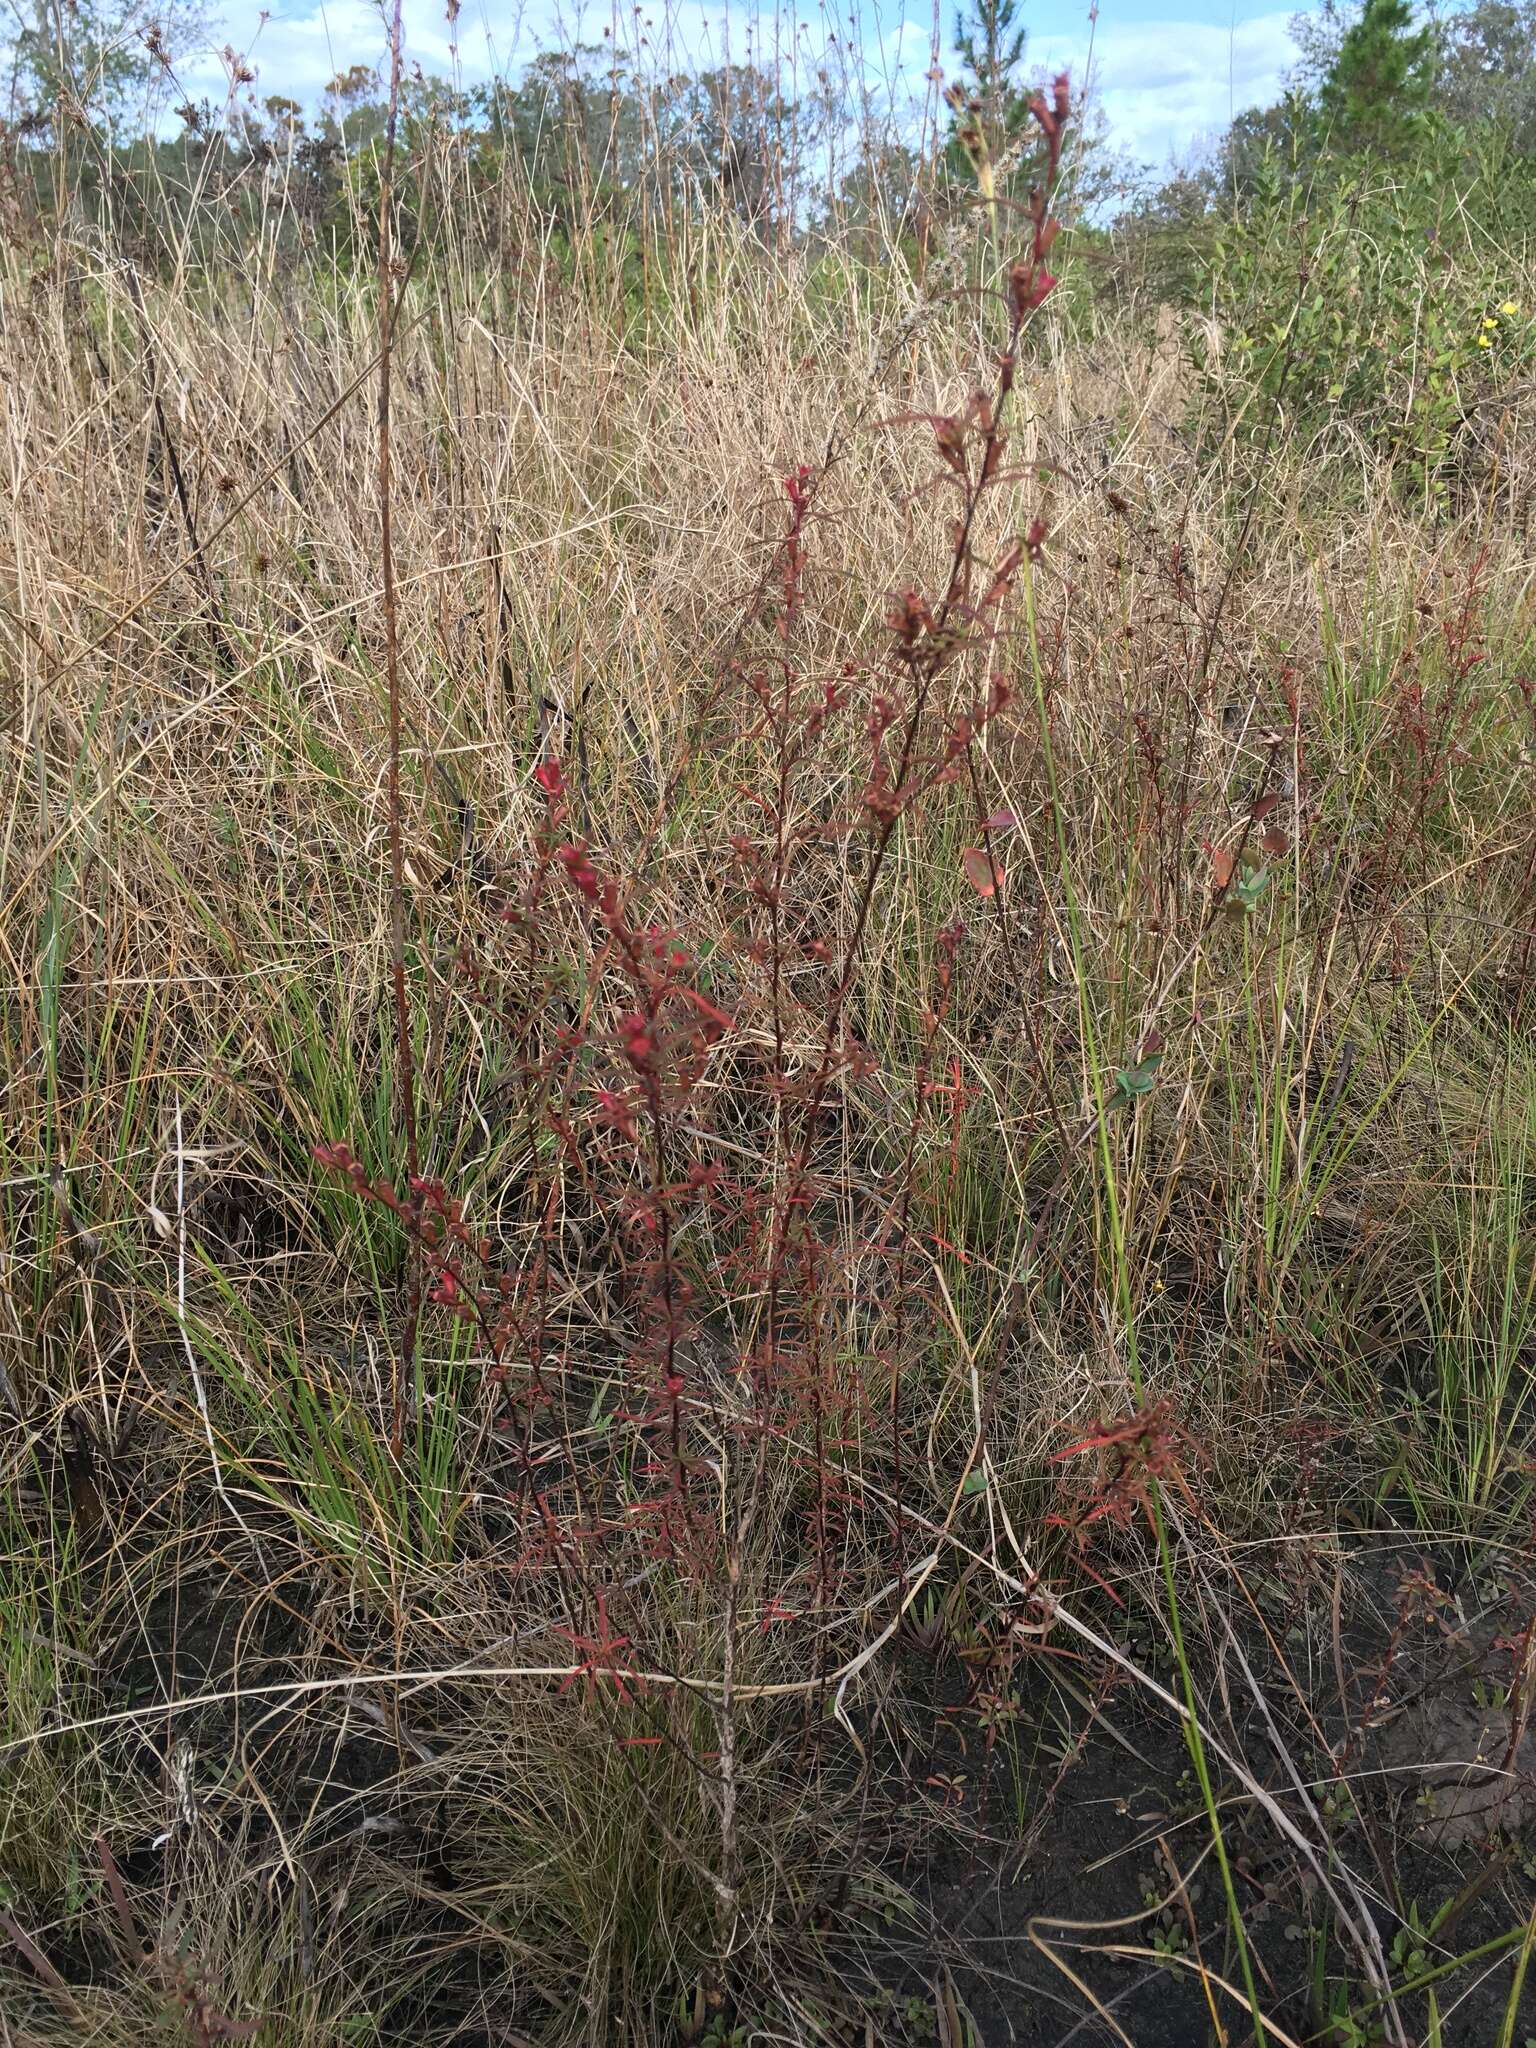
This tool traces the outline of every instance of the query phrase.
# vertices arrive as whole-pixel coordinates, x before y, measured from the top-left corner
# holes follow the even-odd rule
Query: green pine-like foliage
[[[1415,28],[1410,0],[1367,0],[1361,16],[1345,33],[1335,62],[1321,89],[1320,108],[1333,149],[1397,157],[1411,149],[1421,136],[1428,117],[1434,82],[1434,31],[1429,25]]]

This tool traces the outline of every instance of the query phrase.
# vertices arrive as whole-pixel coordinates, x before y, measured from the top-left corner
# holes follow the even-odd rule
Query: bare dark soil
[[[1386,1532],[1297,1554],[1257,1550],[1243,1569],[1256,1609],[1236,1637],[1197,1611],[1199,1717],[1226,1755],[1209,1757],[1227,1853],[1265,2018],[1294,2042],[1349,2048],[1389,2039],[1356,1935],[1368,1932],[1395,1988],[1458,1958],[1471,1958],[1396,2004],[1400,2043],[1500,2048],[1519,1933],[1536,1907],[1536,1742],[1530,1732],[1528,1625],[1536,1609],[1536,1572],[1528,1555],[1448,1545],[1428,1554],[1409,1537]],[[885,1710],[867,1729],[869,1776],[833,1770],[860,1822],[849,1866],[802,1929],[809,1982],[824,1974],[824,2033],[785,2033],[775,2015],[741,2009],[744,2038],[1032,2048],[1118,2042],[1161,2048],[1252,2039],[1241,1987],[1224,1887],[1182,1722],[1141,1684],[1044,1647],[1000,1677],[941,1631],[902,1650]],[[348,1712],[227,1699],[189,1711],[169,1703],[299,1675],[316,1628],[301,1585],[261,1599],[210,1558],[104,1635],[91,1704],[98,1714],[134,1710],[132,1732],[104,1742],[99,1767],[136,1775],[167,1817],[163,1835],[121,1844],[118,1861],[131,1887],[168,1889],[190,1844],[243,1870],[270,1863],[275,1896],[295,1884],[300,1930],[373,1866],[411,1874],[401,1894],[423,1964],[399,2011],[414,2040],[488,2047],[541,2038],[538,2010],[506,2004],[463,1936],[455,1895],[485,1873],[466,1867],[449,1692],[421,1694],[403,1735],[362,1691]],[[1170,1692],[1179,1682],[1156,1626],[1104,1604],[1096,1619]],[[52,1947],[51,1963],[75,1983],[115,1968],[110,1942],[73,1938]],[[283,1864],[282,1831],[302,1821],[307,1849],[296,1871]],[[362,1668],[389,1657],[365,1632],[343,1650]],[[1510,2046],[1536,2034],[1536,1972]],[[1255,1795],[1266,1792],[1313,1851],[1311,1860]]]
[[[1533,1611],[1529,1560],[1423,1554],[1390,1538],[1340,1558],[1335,1588],[1319,1583],[1279,1636],[1249,1629],[1241,1648],[1256,1688],[1234,1653],[1200,1702],[1204,1724],[1320,1850],[1312,1868],[1232,1771],[1212,1757],[1212,1776],[1264,2015],[1296,2040],[1360,2047],[1387,2035],[1359,1955],[1330,1906],[1323,1881],[1351,1873],[1395,1985],[1522,1930],[1536,1905],[1536,1751],[1511,1675],[1510,1618]],[[1001,1742],[982,1766],[964,1715],[952,1711],[929,1772],[954,1803],[929,1819],[906,1867],[929,1916],[928,1955],[912,1954],[905,1990],[939,2011],[950,1979],[955,2003],[984,2044],[1130,2043],[1160,2048],[1253,2038],[1242,2004],[1216,1989],[1200,1968],[1241,1987],[1220,1876],[1181,1723],[1140,1688],[1121,1684],[1096,1715],[1077,1709],[1075,1761],[1017,1779]],[[1515,1943],[1438,1979],[1434,2014],[1422,1992],[1396,2002],[1404,2039],[1455,2048],[1493,2048],[1506,2017]],[[1044,1672],[1021,1705],[1014,1733],[1025,1741],[1062,1716],[1062,1695]],[[1405,1621],[1402,1580],[1424,1569],[1443,1597],[1419,1597]],[[1536,2031],[1536,1983],[1528,1979],[1514,2048]],[[1291,1781],[1282,1752],[1300,1769],[1315,1820]],[[915,2005],[911,2039],[926,2039]]]

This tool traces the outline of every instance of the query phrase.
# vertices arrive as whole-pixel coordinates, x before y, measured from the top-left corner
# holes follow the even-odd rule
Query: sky
[[[457,70],[468,84],[494,74],[515,77],[541,48],[602,40],[605,28],[630,44],[642,34],[653,57],[668,48],[678,69],[688,58],[705,65],[748,55],[754,28],[764,49],[795,39],[809,74],[831,49],[858,64],[877,101],[921,97],[932,59],[933,0],[855,0],[856,14],[839,16],[809,0],[758,0],[656,0],[644,9],[601,0],[463,0],[456,27],[450,30],[441,0],[404,0],[406,60],[442,76]],[[1020,11],[1030,33],[1029,61],[1082,76],[1089,59],[1114,141],[1138,161],[1163,169],[1224,129],[1234,112],[1273,99],[1295,55],[1287,27],[1298,4],[1277,9],[1261,0],[1100,0],[1096,22],[1089,17],[1090,0],[1027,1]],[[353,63],[378,63],[386,43],[378,0],[270,0],[262,13],[256,0],[221,0],[221,36],[258,68],[257,97],[279,92],[312,106],[330,78]],[[219,102],[226,91],[222,64],[212,48],[189,53],[177,72],[190,92]],[[955,0],[941,0],[942,67],[952,73]],[[787,21],[790,7],[798,7],[798,26]]]

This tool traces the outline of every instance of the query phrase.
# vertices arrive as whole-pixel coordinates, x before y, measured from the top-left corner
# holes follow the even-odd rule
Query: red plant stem
[[[402,738],[398,619],[392,526],[391,372],[395,319],[395,301],[391,206],[401,75],[401,0],[394,0],[390,31],[390,83],[384,161],[380,185],[377,286],[379,370],[378,407],[378,474],[382,603],[388,707],[388,762],[387,805],[390,870],[390,965],[396,1028],[397,1083],[404,1126],[407,1173],[414,1182],[419,1173],[415,1072],[405,968],[405,895],[400,773]],[[390,1450],[397,1462],[403,1454],[406,1377],[415,1353],[420,1307],[420,1260],[413,1242],[408,1245],[409,1276],[406,1309],[392,1367]]]
[[[962,513],[956,527],[945,589],[924,644],[904,646],[901,657],[913,681],[913,696],[890,786],[895,801],[878,822],[862,882],[843,965],[829,1002],[819,1057],[805,1094],[799,1138],[790,1159],[781,1225],[775,1229],[770,1254],[770,1348],[777,1342],[774,1277],[789,1254],[797,1217],[809,1210],[805,1195],[820,1111],[837,1065],[838,1037],[861,954],[877,883],[899,824],[918,792],[906,790],[930,697],[949,650],[949,624],[965,600],[975,527],[984,495],[998,475],[1003,447],[1002,423],[1011,396],[1026,319],[1053,284],[1044,266],[1056,228],[1047,211],[1058,171],[1066,86],[1064,77],[1057,82],[1057,111],[1054,125],[1048,113],[1040,117],[1049,148],[1044,186],[1032,195],[1033,238],[1029,259],[1012,273],[1013,292],[1006,343],[997,358],[998,374],[994,395],[985,415],[979,464],[964,476]],[[788,540],[787,588],[793,591],[799,570],[802,521],[799,498],[792,494],[795,511]],[[824,1460],[819,1391],[816,1412],[819,1527],[824,1511]],[[893,1389],[893,1410],[900,1401]]]

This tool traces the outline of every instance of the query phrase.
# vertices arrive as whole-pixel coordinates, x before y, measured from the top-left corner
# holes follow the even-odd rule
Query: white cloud
[[[663,0],[649,6],[571,5],[568,0],[467,0],[451,31],[440,0],[404,0],[404,64],[441,77],[457,73],[468,85],[499,75],[516,78],[541,50],[585,45],[611,48],[616,35],[625,62],[659,72],[757,61],[771,69],[781,63],[801,90],[811,89],[821,71],[845,83],[857,79],[877,113],[922,102],[932,61],[932,27],[903,18],[898,6],[888,22],[867,5],[859,32],[837,27],[826,6],[801,17],[723,0]],[[257,15],[252,0],[227,0],[219,36],[256,69],[255,98],[278,93],[313,106],[333,77],[358,63],[384,71],[388,36],[378,0],[293,0]],[[221,104],[227,91],[227,65],[214,45],[189,54],[176,68],[179,81],[191,94]]]
[[[891,0],[888,15],[866,0],[854,26],[826,2],[801,17],[713,0],[660,0],[648,7],[570,4],[568,0],[467,0],[452,31],[439,0],[405,0],[405,61],[441,76],[457,68],[470,83],[498,73],[515,77],[541,48],[605,42],[617,33],[627,54],[664,68],[781,56],[808,86],[820,67],[860,79],[877,103],[904,109],[923,100],[932,59],[932,23],[907,17],[901,0]],[[1272,99],[1295,54],[1288,32],[1289,11],[1261,14],[1229,27],[1188,20],[1117,22],[1107,0],[1092,45],[1093,78],[1115,140],[1134,156],[1159,164],[1200,136],[1223,128],[1233,112]],[[291,0],[262,19],[239,11],[250,0],[228,0],[223,34],[258,67],[257,97],[279,92],[313,104],[330,78],[355,63],[380,64],[386,52],[385,30],[377,0]],[[1031,60],[1081,76],[1090,54],[1087,29],[1073,32],[1041,31],[1030,39]],[[179,66],[185,85],[218,100],[225,90],[223,67],[211,49]],[[952,65],[947,7],[940,62]]]
[[[381,65],[388,45],[378,6],[365,0],[326,0],[307,9],[303,5],[261,16],[229,8],[220,31],[232,47],[257,68],[257,97],[280,93],[307,105],[318,101],[328,81],[354,64]],[[440,8],[414,5],[406,9],[408,60],[418,62],[424,71],[446,73],[452,66],[452,52]],[[192,91],[218,101],[226,89],[224,65],[211,48],[191,55],[177,66],[179,79]]]
[[[1108,118],[1112,139],[1137,158],[1158,164],[1186,150],[1194,139],[1225,129],[1235,113],[1273,101],[1297,55],[1288,28],[1294,9],[1257,16],[1229,26],[1173,20],[1118,25],[1102,17],[1092,56],[1093,85]],[[1088,56],[1087,39],[1044,37],[1032,45],[1032,54],[1043,62],[1081,72]]]

